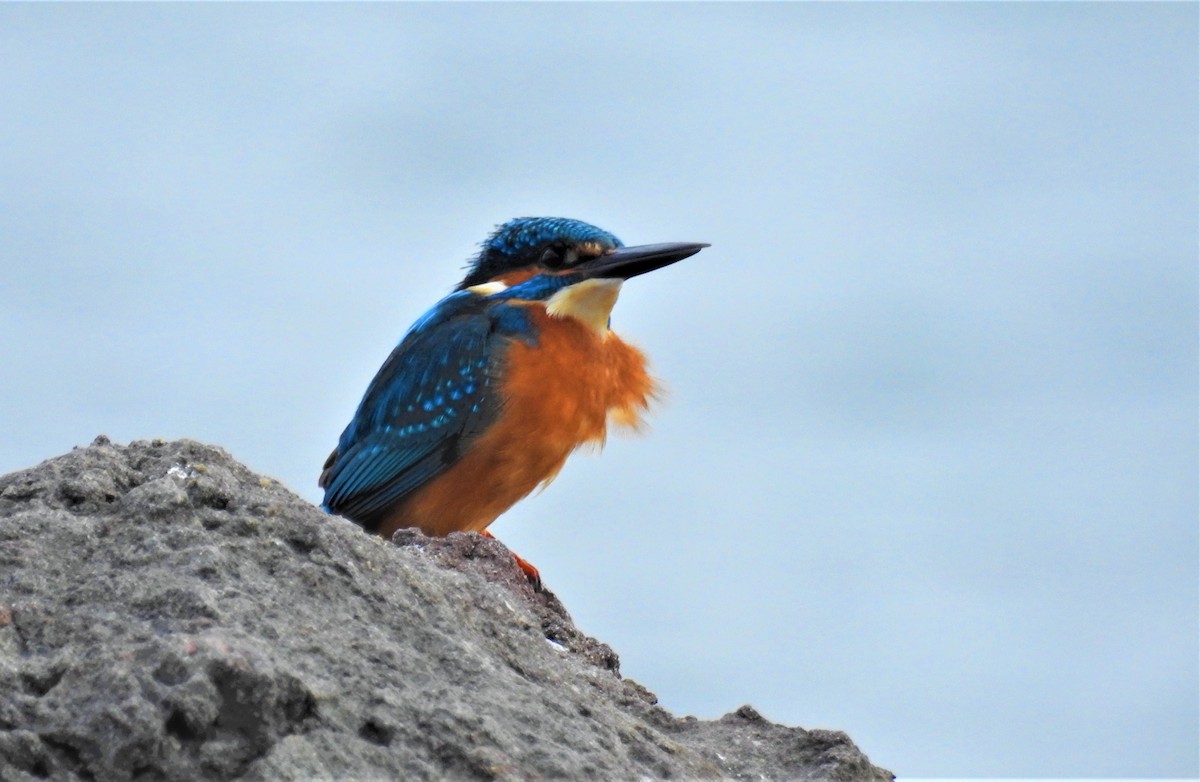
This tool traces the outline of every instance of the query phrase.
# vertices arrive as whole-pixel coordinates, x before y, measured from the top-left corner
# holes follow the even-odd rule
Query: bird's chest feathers
[[[607,314],[617,291],[608,285],[608,305],[600,293],[605,287],[592,287],[576,294],[582,298],[559,299],[557,310],[580,304],[590,295],[597,297],[590,304],[603,312],[603,332],[597,326],[598,311],[590,324],[577,315],[552,314],[550,306],[530,306],[531,319],[538,337],[536,343],[516,342],[509,349],[500,393],[503,399],[503,423],[514,427],[515,440],[527,443],[537,442],[561,453],[563,458],[575,447],[589,441],[604,441],[608,421],[636,428],[655,391],[655,383],[648,373],[644,355],[607,329]]]
[[[555,318],[572,318],[579,321],[601,335],[608,335],[611,312],[617,300],[623,281],[619,279],[596,278],[583,281],[560,290],[546,301],[545,308],[548,315]]]

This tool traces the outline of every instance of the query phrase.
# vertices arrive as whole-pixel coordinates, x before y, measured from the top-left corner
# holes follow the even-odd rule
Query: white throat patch
[[[610,315],[623,283],[621,279],[597,278],[582,281],[558,291],[546,301],[546,312],[553,317],[572,317],[582,322],[601,334],[607,333]]]

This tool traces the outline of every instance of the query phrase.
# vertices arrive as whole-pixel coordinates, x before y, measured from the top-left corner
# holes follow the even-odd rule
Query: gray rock
[[[276,482],[251,472],[220,449],[190,441],[136,442],[121,448],[101,436],[92,445],[0,479],[0,780],[463,779],[892,779],[868,760],[843,733],[772,725],[747,706],[714,722],[671,716],[644,687],[621,677],[614,650],[580,632],[551,591],[534,592],[501,543],[470,533],[435,539],[405,530],[388,543],[308,504]]]

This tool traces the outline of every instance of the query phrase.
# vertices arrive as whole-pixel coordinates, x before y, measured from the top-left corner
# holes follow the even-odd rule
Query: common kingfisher
[[[588,443],[604,443],[608,422],[636,429],[656,390],[643,353],[610,331],[610,314],[624,280],[685,260],[709,244],[672,243],[625,247],[615,235],[582,221],[563,218],[517,218],[502,225],[487,239],[457,288],[416,321],[380,368],[325,465],[318,484],[325,489],[323,507],[387,538],[402,527],[415,527],[434,537],[457,531],[483,532],[497,517],[539,486],[551,482],[574,450]],[[517,561],[538,587],[537,571],[518,557]]]

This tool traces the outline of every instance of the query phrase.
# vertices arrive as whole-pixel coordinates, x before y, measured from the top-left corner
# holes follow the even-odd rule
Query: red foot
[[[542,589],[542,583],[538,569],[526,560],[514,553],[511,552],[516,564],[525,575],[530,582],[535,592],[540,592]],[[493,539],[496,537],[488,531],[483,529],[480,534]]]

